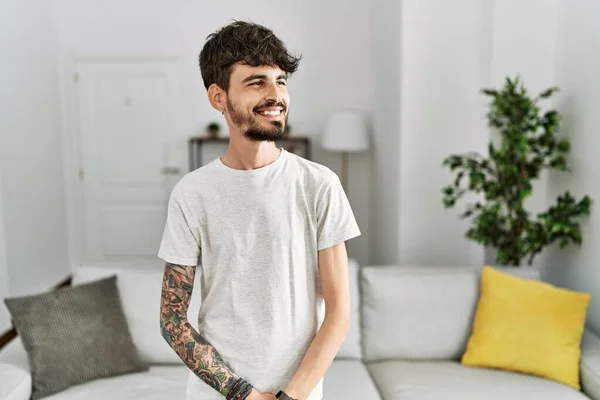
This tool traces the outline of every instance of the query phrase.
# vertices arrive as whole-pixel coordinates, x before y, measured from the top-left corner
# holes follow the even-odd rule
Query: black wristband
[[[234,383],[226,396],[226,400],[245,400],[249,396],[253,389],[252,385],[241,378]]]
[[[246,389],[243,392],[240,397],[240,400],[246,400],[250,395],[253,389],[253,386],[247,383],[246,385]]]
[[[281,390],[277,393],[276,398],[279,400],[297,400],[295,399],[294,399],[285,393],[285,392]]]

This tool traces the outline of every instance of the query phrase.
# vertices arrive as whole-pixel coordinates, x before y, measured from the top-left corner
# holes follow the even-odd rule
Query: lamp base
[[[343,153],[342,151],[342,179],[341,179],[344,190],[347,194],[348,182],[348,152],[344,151]]]

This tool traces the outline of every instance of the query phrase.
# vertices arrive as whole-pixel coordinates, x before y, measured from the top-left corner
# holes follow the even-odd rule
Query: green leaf
[[[496,97],[498,96],[498,91],[493,89],[484,89],[483,88],[482,93],[489,96]]]
[[[530,148],[527,138],[523,136],[520,140],[519,143],[519,147],[520,153],[524,155],[528,152]]]
[[[222,383],[224,382],[226,378],[226,374],[223,372],[218,372],[220,373],[216,373],[215,376]]]
[[[473,216],[473,212],[472,210],[468,210],[466,211],[460,215],[460,218],[463,219],[470,217],[472,214]]]
[[[459,187],[460,186],[460,182],[462,179],[465,173],[466,172],[462,171],[458,173],[455,179],[454,184],[455,187]]]
[[[569,151],[570,147],[570,144],[568,140],[564,139],[562,139],[557,145],[557,150],[558,150],[565,153]]]
[[[521,201],[532,194],[532,185],[528,182],[526,182],[524,187],[519,193],[519,198]]]
[[[455,201],[454,199],[444,198],[443,201],[443,203],[446,208],[450,208],[454,206],[455,205]]]
[[[561,170],[565,170],[566,168],[566,158],[562,155],[558,155],[550,161],[550,166],[553,168]]]
[[[556,87],[552,87],[548,89],[541,93],[540,93],[539,97],[545,99],[550,97],[554,93],[558,91],[559,89]]]

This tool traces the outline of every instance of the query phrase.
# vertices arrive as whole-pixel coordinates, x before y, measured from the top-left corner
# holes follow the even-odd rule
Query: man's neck
[[[239,143],[231,137],[228,150],[225,155],[220,157],[221,161],[227,166],[233,169],[244,170],[251,170],[261,168],[274,162],[278,159],[282,150],[276,147],[275,142],[251,142],[243,139],[243,143]]]

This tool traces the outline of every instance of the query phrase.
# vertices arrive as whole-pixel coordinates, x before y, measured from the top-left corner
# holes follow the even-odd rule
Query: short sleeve
[[[317,249],[321,250],[338,244],[360,235],[361,233],[348,200],[338,176],[331,170],[328,178],[317,197]]]
[[[169,263],[180,265],[196,266],[199,262],[200,254],[200,240],[198,230],[192,227],[196,225],[190,223],[194,217],[191,211],[187,206],[180,192],[174,190],[171,194],[168,205],[167,216],[162,239],[158,254],[158,257]]]

